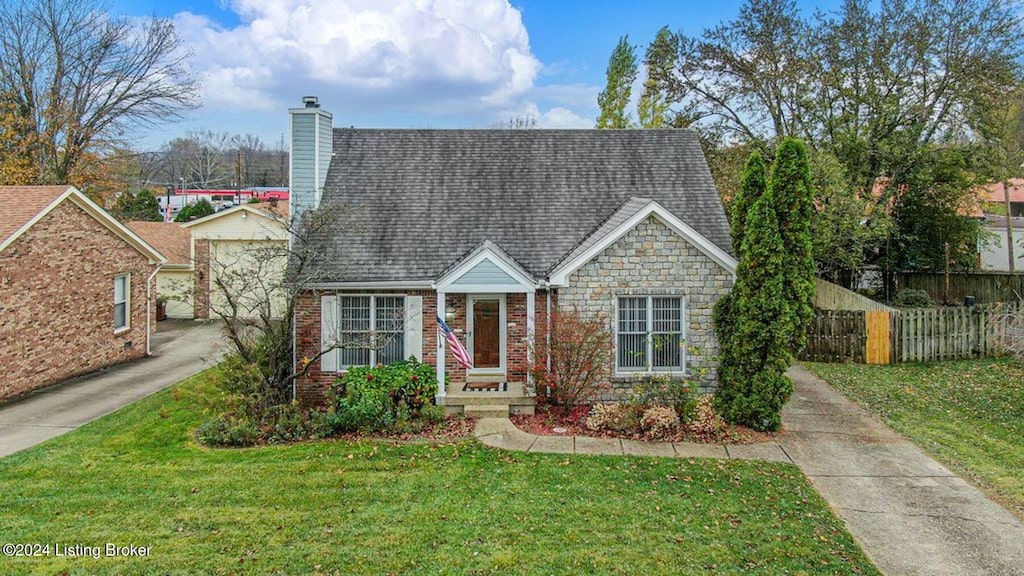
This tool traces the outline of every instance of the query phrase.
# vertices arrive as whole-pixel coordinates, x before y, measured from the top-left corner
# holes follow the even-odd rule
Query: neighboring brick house
[[[153,326],[151,281],[158,267],[165,259],[159,252],[76,189],[68,186],[44,186],[36,187],[0,187],[0,273],[0,401],[82,373],[143,356],[149,353],[149,339]]]
[[[456,412],[483,402],[530,411],[527,371],[531,349],[545,351],[549,307],[571,308],[605,319],[616,343],[610,399],[629,397],[638,381],[657,375],[697,380],[705,390],[715,386],[718,346],[711,320],[713,305],[733,285],[736,261],[730,253],[729,225],[695,133],[688,130],[397,130],[331,129],[331,116],[310,99],[305,108],[292,109],[292,210],[307,221],[317,214],[332,214],[328,228],[311,236],[310,251],[320,259],[302,280],[308,288],[296,311],[296,360],[313,359],[326,343],[356,341],[368,330],[394,330],[388,319],[403,316],[402,330],[382,350],[340,349],[322,355],[296,383],[296,397],[307,403],[320,401],[326,386],[349,366],[393,361],[413,355],[435,366],[440,383],[436,400]],[[473,369],[461,368],[438,334],[438,319],[444,319],[470,353]],[[488,396],[476,387],[493,385],[499,391]],[[325,131],[334,136],[325,151]]]

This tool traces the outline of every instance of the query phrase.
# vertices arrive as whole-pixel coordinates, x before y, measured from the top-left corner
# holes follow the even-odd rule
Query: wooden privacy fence
[[[977,303],[994,303],[1011,301],[1024,296],[1024,273],[1011,274],[1007,272],[963,273],[950,273],[947,291],[946,276],[942,273],[904,272],[897,275],[898,287],[925,290],[935,301],[961,304],[967,296],[973,296]]]
[[[886,364],[894,362],[922,362],[985,357],[1001,353],[1001,330],[1006,329],[995,320],[1008,313],[1024,313],[1024,304],[1015,302],[962,307],[911,309],[888,311],[851,311],[817,310],[808,334],[808,342],[799,357],[803,360],[822,362],[848,362],[874,364]]]

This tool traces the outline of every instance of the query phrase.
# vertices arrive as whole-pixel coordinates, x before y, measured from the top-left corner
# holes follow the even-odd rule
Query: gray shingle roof
[[[729,226],[695,133],[688,130],[403,130],[335,129],[332,157],[320,210],[339,210],[344,214],[322,233],[313,236],[313,249],[321,255],[317,280],[327,282],[432,280],[487,239],[497,244],[534,276],[540,279],[610,219],[642,198],[656,201],[721,248],[730,252]]]

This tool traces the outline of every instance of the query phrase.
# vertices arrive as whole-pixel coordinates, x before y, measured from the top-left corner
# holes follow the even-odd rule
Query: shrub
[[[397,430],[410,431],[409,422],[420,417],[427,406],[432,406],[433,397],[437,389],[436,373],[433,367],[419,362],[412,358],[385,366],[351,368],[334,386],[336,416],[332,421],[338,432]],[[431,413],[432,409],[427,409],[428,418],[436,418],[436,413]]]
[[[635,435],[641,432],[641,421],[645,408],[635,404],[595,404],[591,409],[591,413],[586,422],[586,426],[592,430]]]
[[[606,320],[600,317],[588,317],[575,310],[553,310],[551,318],[550,341],[550,368],[547,363],[547,353],[543,344],[535,341],[532,345],[534,365],[529,368],[539,395],[548,397],[555,404],[569,408],[592,401],[607,387],[611,369],[613,349],[612,335],[608,328]]]
[[[936,305],[934,301],[925,290],[909,288],[904,288],[897,291],[893,298],[892,302],[895,306],[913,308],[923,308],[932,307]]]
[[[243,447],[255,445],[259,440],[262,434],[258,426],[249,421],[231,422],[221,417],[216,417],[202,424],[196,431],[196,439],[204,445],[230,447]]]
[[[696,401],[692,383],[686,380],[674,380],[662,375],[656,375],[636,385],[630,403],[642,406],[667,406],[674,409],[680,421],[687,422],[693,418]]]
[[[640,427],[644,437],[651,439],[666,438],[670,437],[678,432],[680,424],[680,419],[674,408],[666,406],[654,406],[645,410],[640,420]]]
[[[686,431],[702,441],[714,441],[723,438],[727,433],[727,429],[725,421],[715,411],[713,401],[711,395],[704,395],[699,398],[696,403],[695,412],[693,420],[686,425]]]

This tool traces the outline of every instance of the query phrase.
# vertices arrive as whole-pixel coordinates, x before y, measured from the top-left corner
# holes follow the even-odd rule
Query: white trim
[[[527,386],[532,388],[532,376],[535,328],[536,303],[535,300],[536,296],[535,291],[531,291],[526,294],[526,312],[527,316],[526,323],[526,332],[527,346],[526,351],[527,373]]]
[[[687,341],[687,301],[685,296],[677,294],[621,294],[615,296],[614,305],[613,334],[613,377],[623,378],[640,375],[640,376],[663,375],[667,376],[687,374],[688,358],[686,345]],[[680,338],[682,347],[680,353],[680,368],[657,368],[653,366],[653,346],[651,337],[654,319],[653,310],[653,298],[676,298],[680,299],[681,321],[681,329]],[[623,298],[647,298],[647,323],[645,335],[645,340],[647,360],[645,367],[633,370],[621,369],[619,365],[619,301]]]
[[[127,331],[131,329],[131,273],[127,272],[114,275],[114,300],[113,304],[114,320],[114,334],[119,334]],[[119,303],[117,299],[117,289],[118,281],[124,277],[124,287],[123,291],[124,299],[123,303],[125,308],[125,324],[122,326],[116,326],[116,308]]]
[[[4,250],[65,200],[69,199],[100,223],[117,235],[140,253],[148,258],[151,264],[164,264],[167,260],[159,251],[117,220],[102,208],[73,186],[69,186],[65,192],[60,195],[42,210],[7,238],[0,243],[0,251]]]
[[[488,292],[492,293],[503,292],[527,292],[536,290],[537,281],[517,264],[509,258],[494,244],[486,240],[483,244],[454,268],[438,279],[436,283],[437,289],[452,293]],[[456,281],[485,260],[489,261],[515,280],[518,284],[486,285],[455,285]]]
[[[436,359],[436,375],[438,383],[438,397],[443,399],[446,395],[445,372],[446,357],[445,352],[445,340],[441,335],[440,327],[437,324],[437,318],[444,319],[446,311],[446,293],[442,291],[436,291],[436,312],[437,316],[434,320],[436,327],[435,336],[438,343]]]
[[[422,280],[420,281],[373,281],[333,282],[311,283],[306,285],[306,288],[313,290],[343,290],[366,289],[413,289],[417,290],[426,289],[431,289],[435,286],[432,280]]]
[[[655,217],[702,252],[723,267],[735,277],[737,263],[736,259],[713,243],[690,226],[685,223],[655,201],[651,201],[647,205],[606,235],[585,251],[571,260],[560,265],[551,273],[549,280],[552,285],[567,286],[570,275],[598,255],[631,230],[651,216]]]
[[[466,296],[466,325],[467,351],[474,360],[474,368],[468,370],[466,375],[507,375],[507,299],[505,294],[472,294]],[[499,365],[495,367],[476,367],[475,358],[473,332],[474,328],[473,323],[473,307],[476,300],[494,300],[499,300]]]
[[[370,331],[376,331],[377,309],[377,297],[402,298],[402,306],[403,320],[407,311],[407,302],[408,294],[400,293],[343,293],[336,295],[336,301],[335,320],[338,326],[336,335],[340,345],[341,339],[341,304],[342,298],[351,297],[370,297]],[[350,367],[375,366],[378,362],[377,354],[380,350],[369,348],[369,364],[344,364],[342,360],[344,349],[339,347],[336,365],[338,373],[343,373]],[[405,351],[405,327],[403,321],[403,330],[401,336],[403,347],[403,353],[399,361],[407,358]]]
[[[476,284],[472,285],[449,285],[444,288],[449,293],[529,293],[535,291],[535,288],[530,287],[519,284]]]

